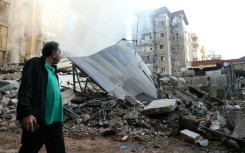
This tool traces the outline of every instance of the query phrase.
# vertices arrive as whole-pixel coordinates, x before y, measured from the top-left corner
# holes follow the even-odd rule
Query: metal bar
[[[84,93],[86,90],[88,82],[88,78],[86,78],[86,84],[85,82]]]
[[[82,93],[82,88],[81,84],[77,71],[77,69],[75,69],[76,77],[77,75],[77,80],[79,84],[81,91]]]
[[[228,137],[237,141],[239,141],[245,143],[245,139],[237,138],[236,138],[232,136],[218,131],[214,130],[211,129],[201,125],[199,125],[200,127],[215,133],[222,135],[226,137]]]
[[[75,66],[76,65],[72,64],[73,74],[73,85],[74,89],[73,87],[74,90],[73,90],[75,94],[76,89],[75,82],[76,84],[75,79]]]

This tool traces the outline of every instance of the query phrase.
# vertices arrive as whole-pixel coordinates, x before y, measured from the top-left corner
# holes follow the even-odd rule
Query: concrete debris
[[[17,81],[13,80],[0,80],[0,91],[7,93],[9,93],[10,91],[10,93],[19,89],[19,83]]]
[[[180,135],[180,138],[194,144],[202,146],[208,146],[210,141],[215,140],[226,141],[227,146],[236,150],[240,149],[240,144],[245,143],[245,118],[244,114],[245,110],[245,105],[244,100],[230,99],[225,106],[223,101],[214,97],[210,94],[199,89],[199,88],[188,85],[185,80],[174,77],[157,75],[156,82],[158,90],[158,99],[154,100],[146,96],[138,98],[126,95],[123,100],[116,97],[107,96],[100,98],[92,96],[88,94],[85,96],[80,92],[67,87],[62,87],[62,94],[64,106],[65,117],[64,132],[69,134],[71,133],[96,134],[105,136],[112,135],[118,136],[118,141],[127,141],[131,139],[146,143],[155,137],[168,137],[174,135]],[[19,86],[18,80],[22,69],[21,65],[13,65],[9,68],[6,66],[1,67],[0,79],[0,130],[21,130],[15,117],[18,100],[17,93]],[[204,136],[208,138],[213,140],[202,139]],[[236,126],[233,129],[230,122]],[[232,138],[223,140],[225,138]]]
[[[175,110],[177,106],[177,99],[158,99],[160,100],[155,100],[151,102],[148,106],[145,107],[142,113],[147,114],[159,114],[171,112]]]
[[[232,135],[233,136],[237,138],[243,138],[244,140],[245,136],[245,117],[243,118],[237,123],[233,132]]]
[[[197,144],[204,147],[207,147],[209,143],[209,141],[205,139],[206,140],[201,140],[197,141]]]
[[[198,143],[197,142],[201,137],[201,135],[197,133],[191,131],[187,129],[180,131],[180,135],[181,139],[186,140],[184,141],[188,141],[194,144]]]

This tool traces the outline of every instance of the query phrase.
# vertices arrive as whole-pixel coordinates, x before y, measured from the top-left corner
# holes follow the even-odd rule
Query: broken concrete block
[[[200,134],[193,132],[187,129],[180,131],[180,135],[181,139],[182,139],[186,141],[190,142],[194,144],[196,144],[197,141],[201,138]]]
[[[9,114],[10,113],[10,109],[8,107],[4,107],[3,110],[3,114]]]
[[[165,78],[161,78],[158,80],[164,83],[168,83],[170,80],[170,78],[164,77]]]
[[[0,118],[5,119],[12,119],[13,118],[13,114],[4,114],[0,116]]]
[[[122,141],[126,141],[127,140],[129,136],[127,135],[126,135],[122,137],[121,140]]]
[[[7,98],[5,95],[1,101],[1,103],[5,106],[9,105],[10,98]]]
[[[227,110],[235,111],[234,110],[240,110],[242,108],[239,105],[230,105],[229,104],[225,106]],[[224,106],[223,106],[224,107]],[[224,109],[224,108],[223,108]]]
[[[213,124],[210,125],[210,129],[215,130],[220,130],[221,129],[220,122],[217,120],[212,120],[211,123]]]
[[[6,93],[8,91],[14,91],[19,89],[19,83],[15,80],[0,80],[0,91],[2,91]]]
[[[177,99],[158,99],[160,100],[155,100],[151,102],[148,106],[146,106],[142,112],[145,114],[159,114],[171,112],[175,110],[177,106]]]
[[[119,119],[112,119],[114,120],[110,120],[109,123],[110,127],[113,129],[117,130],[123,127],[123,121]]]
[[[235,127],[233,131],[232,136],[238,138],[243,138],[241,139],[245,138],[245,117],[243,118],[239,121],[238,122]]]
[[[209,143],[209,141],[205,139],[206,140],[200,140],[196,142],[201,146],[206,147],[207,147]]]
[[[17,106],[18,100],[15,98],[10,100],[10,104],[15,106],[16,108]]]
[[[221,115],[219,111],[216,111],[217,118],[220,123],[222,127],[226,127],[227,126],[226,119]]]
[[[134,98],[130,96],[128,96],[126,95],[124,99],[125,99],[125,103],[126,101],[128,105],[131,106],[136,106],[137,104],[137,100]]]
[[[128,112],[125,116],[124,114],[123,118],[124,119],[128,122],[126,123],[133,125],[138,123],[138,119],[139,113],[136,111],[132,112]]]

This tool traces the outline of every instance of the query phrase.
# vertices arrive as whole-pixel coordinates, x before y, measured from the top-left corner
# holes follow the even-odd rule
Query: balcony
[[[153,45],[153,40],[151,39],[147,39],[145,40],[141,40],[140,45]]]

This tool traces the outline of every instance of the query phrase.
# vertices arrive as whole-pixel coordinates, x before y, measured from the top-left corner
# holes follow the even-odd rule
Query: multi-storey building
[[[0,0],[0,65],[6,62],[7,61],[8,47],[7,49],[8,43],[8,37],[9,21],[9,16],[10,2],[7,0]]]
[[[195,33],[189,33],[188,36],[188,48],[189,46],[188,50],[187,61],[191,62],[192,61],[200,61],[207,60],[208,58],[206,54],[205,46],[204,46],[200,40],[199,36]]]
[[[135,14],[138,18],[137,22],[134,24],[132,32],[132,38],[138,42],[133,43],[133,47],[141,56],[145,63],[147,63],[152,71],[160,73],[173,75],[178,76],[182,73],[181,70],[186,69],[187,65],[186,63],[187,59],[187,47],[188,35],[186,30],[186,26],[188,23],[186,16],[183,10],[171,13],[166,7],[162,7],[157,9],[144,11]]]

